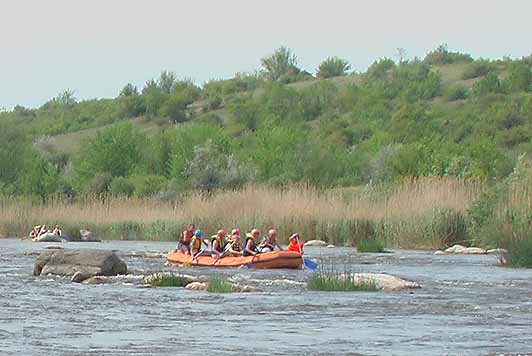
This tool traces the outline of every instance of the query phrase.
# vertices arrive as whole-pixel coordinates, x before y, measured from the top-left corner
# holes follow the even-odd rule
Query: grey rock
[[[127,273],[127,264],[117,256],[114,252],[106,250],[86,249],[68,249],[66,250],[45,251],[36,258],[34,269],[34,276],[53,274],[51,275],[72,276],[72,281],[79,282],[95,276],[110,276]]]

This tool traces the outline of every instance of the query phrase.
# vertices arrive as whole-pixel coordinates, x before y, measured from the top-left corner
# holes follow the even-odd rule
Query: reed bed
[[[363,188],[323,190],[302,186],[296,186],[282,189],[265,186],[249,186],[237,191],[220,191],[208,197],[200,194],[192,193],[173,202],[166,202],[154,200],[111,197],[104,199],[87,198],[83,201],[71,202],[61,199],[51,199],[46,204],[36,203],[27,199],[0,199],[0,230],[21,236],[28,232],[33,225],[43,223],[50,225],[57,223],[72,231],[81,228],[88,228],[95,231],[100,237],[110,239],[142,239],[165,240],[175,239],[186,225],[193,222],[209,234],[221,227],[239,227],[243,230],[258,227],[264,231],[272,227],[278,228],[281,236],[288,236],[296,230],[306,239],[322,239],[337,244],[356,244],[360,239],[368,240],[377,239],[396,247],[439,247],[446,237],[439,234],[452,235],[452,241],[461,238],[446,230],[433,225],[441,220],[453,223],[464,213],[484,189],[484,184],[479,181],[447,177],[411,179],[390,187],[367,186]]]

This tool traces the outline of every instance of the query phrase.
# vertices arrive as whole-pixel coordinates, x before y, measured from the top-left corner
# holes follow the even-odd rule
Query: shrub
[[[512,267],[521,268],[532,268],[532,239],[528,238],[530,239],[512,241],[506,246],[507,252],[506,258],[505,265]]]
[[[468,95],[468,90],[465,86],[460,84],[456,84],[456,85],[451,86],[445,91],[444,96],[447,101],[451,101],[462,100],[466,99]]]
[[[381,253],[385,252],[385,244],[382,240],[372,239],[365,239],[358,241],[358,242],[356,246],[357,250],[357,252],[364,253]]]
[[[270,55],[261,59],[261,64],[262,64],[265,76],[268,80],[275,81],[280,80],[284,76],[289,75],[294,72],[299,72],[299,69],[297,67],[297,57],[292,53],[291,49],[283,46],[276,50]]]
[[[308,282],[307,287],[310,290],[319,291],[342,292],[352,292],[356,291],[371,292],[379,290],[374,280],[368,279],[357,278],[351,273],[341,273],[337,272],[332,269],[321,269],[314,272]]]
[[[508,83],[509,81],[509,86],[512,91],[532,91],[532,69],[530,64],[523,60],[517,61],[511,63],[508,68],[509,72]]]
[[[112,181],[112,177],[110,173],[105,172],[103,173],[99,173],[94,176],[88,183],[86,188],[86,192],[98,196],[105,195],[109,191],[109,187]]]
[[[463,243],[467,238],[466,222],[462,214],[454,209],[444,208],[435,208],[428,217],[423,228],[423,235],[425,240],[430,241],[433,247],[449,246],[458,243]]]
[[[130,179],[134,186],[134,195],[137,197],[149,197],[166,189],[167,180],[164,176],[150,175],[145,175],[141,176],[135,176],[130,178]]]
[[[465,54],[457,52],[452,52],[448,50],[447,44],[441,44],[434,50],[428,53],[424,59],[427,64],[435,65],[442,64],[449,64],[459,62],[470,62],[474,59],[468,54]]]
[[[324,79],[332,77],[341,76],[345,76],[351,67],[349,63],[345,60],[341,59],[337,57],[329,57],[321,63],[318,68],[317,73],[317,78]]]
[[[114,195],[117,196],[125,196],[130,197],[132,196],[135,189],[135,187],[131,181],[127,178],[123,177],[117,177],[112,180],[110,185],[109,188],[109,192]]]
[[[503,86],[500,80],[495,72],[491,71],[484,77],[473,85],[472,93],[476,96],[484,96],[491,93],[503,93]]]
[[[209,280],[208,282],[207,291],[211,293],[229,293],[233,291],[233,285],[229,282],[218,275],[213,275]]]
[[[493,69],[493,67],[489,61],[480,59],[473,62],[469,64],[468,65],[464,70],[462,77],[465,80],[475,78],[486,75],[489,72]]]
[[[184,277],[180,275],[169,273],[160,272],[146,277],[144,279],[144,283],[152,286],[161,287],[184,287],[189,281],[189,279]]]

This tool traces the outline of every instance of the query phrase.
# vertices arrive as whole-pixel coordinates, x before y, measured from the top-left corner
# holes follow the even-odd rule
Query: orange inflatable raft
[[[225,267],[232,267],[247,266],[251,268],[262,269],[287,268],[288,269],[300,269],[303,262],[302,257],[299,253],[290,251],[278,251],[262,253],[255,256],[235,257],[231,257],[227,256],[220,259],[213,259],[209,253],[205,252],[193,260],[191,256],[180,251],[173,250],[168,253],[167,259],[169,263],[178,265],[185,264],[190,264],[190,266]]]

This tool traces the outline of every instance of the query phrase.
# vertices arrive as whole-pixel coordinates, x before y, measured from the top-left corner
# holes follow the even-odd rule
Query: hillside
[[[411,176],[450,176],[500,179],[511,172],[519,155],[532,153],[532,59],[474,60],[467,54],[452,52],[441,46],[422,59],[396,63],[388,59],[377,60],[365,73],[348,73],[348,62],[335,58],[327,58],[314,76],[292,63],[274,63],[257,74],[237,74],[234,78],[207,82],[201,88],[188,81],[179,81],[174,73],[163,71],[159,79],[148,81],[141,90],[128,83],[116,99],[76,101],[71,92],[65,92],[36,109],[17,107],[12,111],[0,113],[4,153],[0,153],[2,189],[7,194],[35,194],[43,198],[61,192],[72,195],[110,191],[120,194],[143,196],[147,194],[236,187],[251,182],[281,185],[302,182],[328,187],[353,186],[376,181],[391,181]],[[282,62],[287,49],[282,47],[270,59]],[[13,154],[23,158],[12,162]]]

